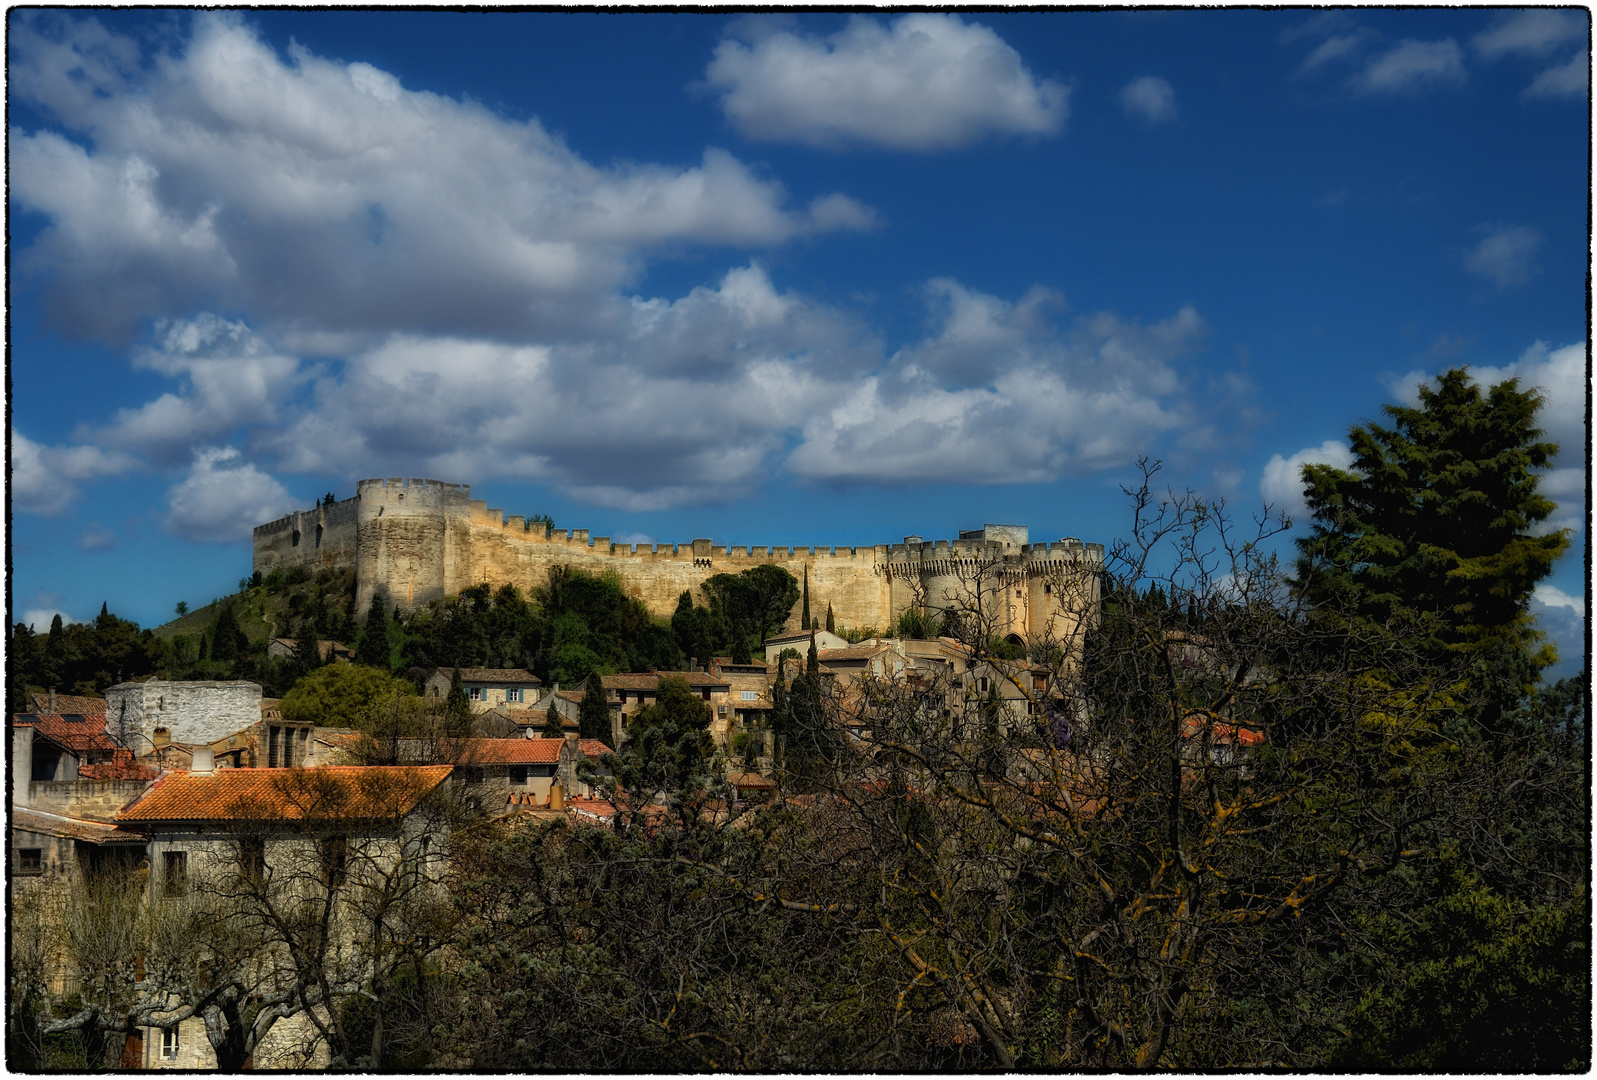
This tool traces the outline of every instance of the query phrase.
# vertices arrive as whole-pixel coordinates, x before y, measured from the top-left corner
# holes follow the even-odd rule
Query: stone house
[[[728,677],[713,671],[674,672],[659,671],[648,673],[634,673],[602,676],[601,680],[611,709],[613,727],[619,740],[623,735],[628,722],[634,714],[657,699],[660,680],[664,678],[682,679],[712,709],[711,734],[722,746],[729,742],[734,718],[732,684]]]
[[[482,713],[504,705],[521,706],[537,699],[542,683],[535,675],[525,669],[459,668],[461,682],[474,713]],[[438,698],[447,697],[452,684],[454,668],[436,668],[424,678],[423,695]]]
[[[142,682],[124,682],[107,690],[105,733],[140,757],[171,742],[187,746],[210,746],[254,727],[261,722],[261,686],[248,681],[167,681],[154,679]]]
[[[795,631],[783,633],[767,639],[763,643],[768,663],[774,665],[782,650],[792,648],[798,653],[801,664],[806,656],[812,634],[818,651],[848,648],[850,644],[848,640],[830,631],[817,630],[815,631]]]
[[[320,639],[317,643],[320,663],[325,664],[333,662],[352,662],[354,658],[353,649],[336,641]],[[274,659],[287,660],[298,656],[298,642],[292,638],[273,638],[267,644],[267,656]]]
[[[495,816],[520,809],[549,808],[552,787],[558,781],[564,796],[594,797],[596,788],[579,777],[579,766],[586,760],[596,771],[607,772],[600,759],[613,751],[604,741],[564,738],[470,739],[439,747],[454,762],[459,790],[467,806]]]
[[[12,721],[12,743],[13,763],[26,762],[25,777],[28,782],[66,781],[77,779],[81,767],[110,762],[120,748],[104,731],[104,714],[14,714]]]
[[[299,881],[329,883],[340,889],[360,889],[364,875],[390,873],[396,865],[414,866],[425,879],[442,866],[449,813],[439,800],[451,766],[209,769],[202,752],[199,770],[165,773],[116,815],[119,828],[141,830],[148,838],[148,888],[152,902],[185,895],[201,881],[263,874],[292,889]],[[201,1019],[193,1018],[168,1028],[144,1028],[141,1053],[149,1068],[214,1069],[217,1065]],[[326,1068],[329,1054],[304,1015],[279,1020],[252,1055],[255,1068]]]

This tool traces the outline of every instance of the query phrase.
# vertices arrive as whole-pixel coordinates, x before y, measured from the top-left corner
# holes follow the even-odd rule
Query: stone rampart
[[[708,577],[774,563],[801,579],[808,573],[812,613],[820,614],[830,604],[839,625],[889,631],[899,615],[912,606],[935,612],[977,588],[1000,629],[1023,637],[1069,633],[1084,611],[1095,609],[1103,547],[1068,538],[1055,543],[1027,544],[1027,527],[990,525],[957,539],[856,547],[724,546],[700,538],[687,544],[617,545],[586,530],[543,530],[472,497],[469,485],[426,479],[391,478],[360,480],[354,499],[281,519],[255,529],[255,567],[264,570],[296,560],[356,568],[357,610],[364,614],[379,591],[405,611],[476,585],[514,585],[524,591],[545,584],[551,567],[565,565],[599,575],[611,570],[657,617],[670,617],[683,591],[696,593]],[[338,512],[336,540],[332,521],[314,518],[319,512]],[[318,524],[325,526],[317,545],[306,530]],[[797,629],[798,606],[784,629]]]
[[[338,569],[354,565],[357,557],[357,544],[359,495],[333,504],[323,504],[306,511],[298,511],[253,529],[253,568],[265,574],[275,569],[299,566],[315,569],[327,568]]]

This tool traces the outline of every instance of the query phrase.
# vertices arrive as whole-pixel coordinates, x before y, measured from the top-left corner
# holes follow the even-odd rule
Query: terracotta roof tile
[[[103,781],[118,780],[152,780],[160,775],[161,770],[136,763],[132,751],[124,748],[119,748],[114,751],[111,761],[97,764],[79,765],[78,778]]]
[[[221,822],[307,820],[390,820],[408,814],[451,773],[450,765],[421,767],[339,766],[305,769],[225,769],[206,775],[177,771],[166,773],[146,790],[144,795],[118,813],[119,820],[133,822]]]
[[[777,786],[773,781],[757,773],[745,772],[735,772],[726,777],[727,782],[740,789],[773,789]]]
[[[463,683],[479,682],[537,686],[542,686],[542,681],[525,669],[503,669],[497,668],[461,667],[460,674]],[[454,668],[437,668],[437,672],[447,678],[452,678]]]
[[[142,843],[147,839],[142,833],[114,824],[64,816],[24,807],[11,807],[10,824],[12,828],[40,834],[80,840],[95,844],[137,842]]]
[[[104,732],[105,713],[95,714],[59,713],[14,714],[12,726],[32,726],[37,737],[42,737],[68,750],[78,753],[100,752],[110,753],[118,749],[117,744]]]
[[[585,757],[596,758],[605,754],[610,754],[615,752],[605,743],[601,740],[593,739],[579,739],[578,744],[579,748]]]
[[[106,699],[97,697],[61,694],[56,694],[54,710],[50,706],[49,693],[32,693],[34,712],[61,714],[106,714]]]
[[[602,685],[607,689],[629,689],[656,690],[661,678],[676,678],[684,680],[692,687],[704,688],[731,685],[725,677],[701,671],[689,672],[658,671],[649,673],[629,673],[614,675],[601,676]]]

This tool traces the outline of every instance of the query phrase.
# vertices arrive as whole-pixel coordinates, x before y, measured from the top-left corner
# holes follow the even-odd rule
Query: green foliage
[[[632,715],[627,728],[626,739],[615,774],[621,788],[635,799],[646,799],[654,793],[674,793],[691,785],[703,786],[703,771],[715,752],[708,730],[712,719],[712,709],[681,678],[667,677],[660,679],[656,700]]]
[[[1567,529],[1534,535],[1556,506],[1538,492],[1540,473],[1558,448],[1540,440],[1535,418],[1542,396],[1509,380],[1483,392],[1463,368],[1440,375],[1434,388],[1421,386],[1419,407],[1385,406],[1393,426],[1356,425],[1349,431],[1355,461],[1348,471],[1325,465],[1304,466],[1308,502],[1316,522],[1311,535],[1299,541],[1298,584],[1313,603],[1373,626],[1417,624],[1436,648],[1467,657],[1484,656],[1500,643],[1531,657],[1538,666],[1552,659],[1541,650],[1527,609],[1531,592],[1569,545]]]
[[[224,603],[210,632],[209,658],[218,661],[236,661],[248,648],[249,642],[239,626],[232,603]]]
[[[801,628],[806,630],[810,629],[811,617],[807,562],[804,568],[802,590]]]
[[[373,597],[367,616],[355,647],[355,658],[359,663],[386,670],[390,670],[391,645],[386,596],[379,590]]]
[[[1442,861],[1438,898],[1416,911],[1368,913],[1363,920],[1377,947],[1374,962],[1390,969],[1386,982],[1363,998],[1349,1014],[1347,1042],[1333,1055],[1332,1066],[1343,1069],[1461,1072],[1586,1072],[1591,1061],[1589,902],[1583,891],[1566,901],[1532,909],[1496,893],[1462,868],[1456,855]]]
[[[579,708],[580,737],[584,739],[597,739],[609,744],[613,738],[611,719],[611,712],[599,674],[595,672],[587,679],[584,695]]]
[[[135,623],[104,612],[91,623],[63,625],[57,616],[48,634],[37,634],[24,623],[13,625],[7,652],[7,683],[12,711],[31,711],[32,705],[27,696],[30,691],[54,688],[63,693],[97,695],[119,682],[147,677],[155,672],[166,650],[150,631],[142,630]]]
[[[546,711],[545,722],[542,734],[546,738],[562,738],[564,733],[563,720],[555,706],[551,704]]]
[[[452,672],[450,688],[445,698],[444,715],[444,728],[449,737],[464,738],[471,734],[472,710],[462,682],[460,671],[457,666]]]
[[[349,727],[358,714],[372,702],[388,694],[414,695],[414,689],[407,680],[396,678],[386,671],[360,664],[333,663],[322,667],[300,679],[282,699],[279,706],[284,719],[294,722],[312,722],[325,727]]]
[[[784,625],[799,594],[798,583],[788,571],[775,565],[764,564],[735,575],[718,573],[702,584],[701,590],[708,600],[710,612],[718,621],[722,635],[715,644],[729,643],[740,633],[745,637],[752,628],[760,642]]]
[[[828,601],[825,622],[825,631],[835,633],[836,629],[834,615],[831,603]]]
[[[926,640],[937,637],[938,626],[935,619],[911,607],[905,610],[899,617],[893,628],[893,635],[903,639]]]

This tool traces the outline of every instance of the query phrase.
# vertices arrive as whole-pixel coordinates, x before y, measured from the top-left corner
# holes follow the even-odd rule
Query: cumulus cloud
[[[1526,284],[1535,268],[1534,261],[1542,242],[1542,236],[1534,229],[1522,226],[1494,225],[1480,228],[1486,234],[1476,247],[1466,256],[1465,265],[1470,271],[1492,279],[1499,287],[1507,288]]]
[[[1305,448],[1286,458],[1278,454],[1273,455],[1264,468],[1260,489],[1261,495],[1274,512],[1284,513],[1296,521],[1306,521],[1310,512],[1306,501],[1303,469],[1305,465],[1318,464],[1330,465],[1342,469],[1350,468],[1354,460],[1351,449],[1344,440],[1331,439],[1317,446]]]
[[[1585,596],[1573,596],[1553,586],[1544,583],[1536,586],[1531,597],[1529,608],[1539,627],[1552,641],[1559,655],[1559,661],[1544,672],[1543,680],[1551,681],[1575,675],[1580,669],[1585,655]]]
[[[51,628],[54,618],[59,615],[62,620],[63,626],[72,624],[78,621],[59,610],[54,608],[35,608],[24,611],[22,615],[18,621],[26,625],[36,633],[47,633]]]
[[[1166,80],[1153,75],[1146,75],[1134,79],[1123,88],[1120,94],[1121,103],[1127,114],[1139,116],[1151,125],[1174,120],[1177,114],[1174,90]]]
[[[281,516],[300,505],[275,479],[242,460],[236,447],[203,450],[197,454],[189,475],[167,491],[168,512],[165,519],[166,529],[175,535],[198,541],[228,542],[249,537],[255,525]]]
[[[662,244],[761,246],[820,231],[869,226],[870,212],[842,196],[820,196],[809,210],[791,207],[784,187],[714,147],[694,166],[590,165],[534,119],[510,120],[472,103],[405,88],[395,77],[366,64],[328,61],[295,45],[286,62],[235,15],[198,14],[182,50],[142,58],[139,47],[90,20],[36,12],[18,20],[11,38],[10,92],[55,116],[74,138],[47,131],[9,131],[11,193],[16,205],[45,214],[51,221],[20,262],[45,276],[47,309],[54,322],[113,341],[125,340],[142,317],[196,306],[250,312],[257,322],[324,333],[560,333],[604,323],[613,313],[615,293]]]
[[[1328,37],[1309,54],[1298,68],[1297,75],[1309,75],[1332,61],[1347,61],[1356,58],[1376,36],[1372,31],[1360,28],[1346,33],[1334,34]]]
[[[13,508],[50,517],[62,513],[79,494],[79,483],[100,477],[119,474],[132,468],[135,462],[126,455],[87,445],[69,445],[47,446],[32,441],[13,428],[11,439],[11,497]]]
[[[802,441],[789,458],[789,470],[811,479],[889,482],[947,481],[972,483],[1043,482],[1064,474],[1121,464],[1173,429],[1194,426],[1190,400],[1172,362],[1203,337],[1204,323],[1191,307],[1149,327],[1101,314],[1078,320],[1069,334],[1056,335],[1042,313],[1058,299],[1039,289],[1012,303],[972,291],[952,281],[938,280],[928,290],[941,311],[938,333],[895,355],[885,369],[863,380],[830,408],[815,412],[804,424]]]
[[[1463,51],[1453,38],[1430,42],[1405,39],[1392,48],[1374,57],[1352,79],[1350,85],[1357,92],[1368,94],[1410,94],[1462,83],[1467,78],[1463,62]]]
[[[275,421],[279,404],[288,397],[301,379],[299,359],[272,348],[243,322],[226,320],[206,312],[196,318],[163,325],[156,345],[135,351],[133,364],[186,382],[179,393],[167,393],[139,407],[119,410],[110,426],[98,430],[85,424],[78,431],[79,438],[93,437],[104,444],[140,452],[163,464],[175,465],[188,459],[192,445],[225,443],[236,428],[247,423],[261,424]]]
[[[869,16],[852,16],[844,29],[823,39],[766,22],[754,24],[745,41],[723,39],[706,71],[705,85],[719,94],[726,118],[748,138],[791,142],[832,149],[861,145],[922,152],[964,147],[990,135],[1053,135],[1068,116],[1068,88],[1048,79],[1037,80],[1011,46],[989,28],[947,14],[921,13],[901,16],[885,24]]]
[[[1556,9],[1529,9],[1499,16],[1494,25],[1474,37],[1471,44],[1483,59],[1495,60],[1506,55],[1542,57],[1571,42],[1586,40],[1589,24],[1587,17],[1568,10]]]
[[[1529,99],[1544,98],[1583,98],[1587,96],[1590,73],[1590,59],[1588,51],[1582,50],[1570,59],[1567,63],[1549,68],[1540,73],[1526,90],[1522,92],[1522,97]]]

